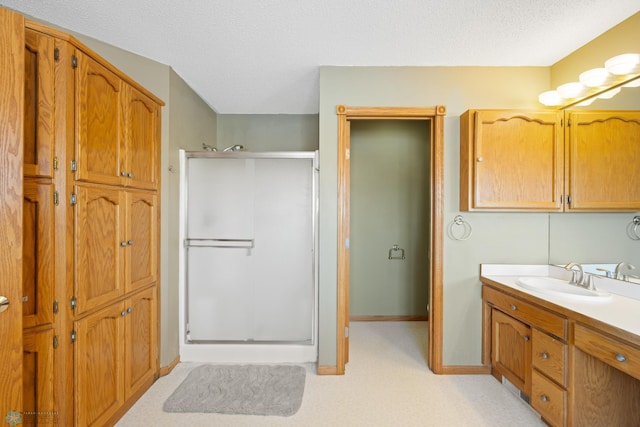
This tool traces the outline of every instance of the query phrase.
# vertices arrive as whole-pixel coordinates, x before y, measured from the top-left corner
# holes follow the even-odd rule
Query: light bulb
[[[538,99],[540,103],[546,106],[554,106],[561,105],[564,100],[556,90],[550,90],[552,91],[547,91],[540,94]]]
[[[634,53],[624,54],[613,57],[609,59],[605,62],[605,67],[608,72],[612,74],[619,75],[631,74],[636,73],[640,73],[640,54]]]
[[[575,98],[579,96],[584,93],[586,88],[579,82],[571,82],[558,86],[557,91],[562,98],[569,99]]]
[[[605,86],[609,84],[614,80],[614,76],[609,73],[605,68],[596,68],[584,72],[580,74],[579,79],[581,84],[586,87],[598,87]]]

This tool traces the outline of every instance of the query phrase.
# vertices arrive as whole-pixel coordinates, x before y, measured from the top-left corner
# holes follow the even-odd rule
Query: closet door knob
[[[541,355],[542,359],[548,359],[549,357],[548,353],[544,352]]]
[[[128,175],[129,178],[133,178],[134,177],[133,173],[129,172]]]
[[[134,244],[133,240],[129,240],[128,239],[127,244],[131,246],[132,245]]]
[[[127,242],[126,241],[122,241],[121,243],[121,247],[125,247],[127,246]]]
[[[125,177],[127,176],[127,172],[123,170],[121,173],[121,176]]]

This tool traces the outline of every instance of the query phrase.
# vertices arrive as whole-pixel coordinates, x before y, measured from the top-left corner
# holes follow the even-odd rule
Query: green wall
[[[248,151],[314,151],[318,149],[318,115],[314,114],[300,115],[271,114],[257,115],[226,114],[219,114],[218,119],[218,149],[222,150],[226,147],[238,144],[243,145]]]
[[[350,315],[355,316],[427,316],[429,276],[429,208],[430,194],[429,177],[430,123],[425,121],[407,121],[366,120],[351,122],[351,146],[350,163],[351,167],[350,244]],[[391,251],[392,257],[399,258],[402,253],[405,259],[389,259],[389,251],[396,244],[405,251]]]

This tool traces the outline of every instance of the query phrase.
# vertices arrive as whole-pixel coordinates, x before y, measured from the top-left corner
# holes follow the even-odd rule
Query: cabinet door
[[[76,340],[74,344],[75,396],[75,418],[77,426],[102,426],[124,403],[123,373],[124,341],[124,316],[126,312],[122,303],[117,303],[94,313],[80,320],[75,322]]]
[[[126,239],[128,246],[126,250],[127,261],[126,266],[126,293],[158,281],[157,252],[157,237],[158,233],[157,224],[157,195],[143,192],[127,192],[127,226]]]
[[[23,184],[24,197],[23,210],[23,299],[22,303],[23,317],[23,327],[27,328],[53,322],[54,271],[53,256],[54,237],[53,195],[53,186],[49,183],[41,183],[27,178]]]
[[[53,394],[53,329],[34,332],[30,331],[24,333],[23,338],[23,420],[24,425],[56,425],[55,410]]]
[[[54,42],[52,38],[30,29],[25,29],[25,54],[24,143],[24,176],[45,176],[50,177],[52,173],[52,162],[54,138],[54,113],[53,109],[54,97]]]
[[[519,389],[527,395],[530,395],[531,387],[531,330],[529,326],[514,319],[498,310],[493,309],[492,312],[492,354],[491,361],[494,370],[505,377]]]
[[[563,174],[563,155],[562,112],[493,111],[471,110],[461,117],[461,209],[556,211],[562,210],[561,197]]]
[[[76,189],[77,199],[75,229],[76,245],[75,280],[75,294],[77,301],[77,314],[81,313],[108,302],[124,293],[124,258],[127,246],[124,234],[125,208],[125,192],[109,188],[89,185],[77,185]]]
[[[125,395],[127,399],[135,393],[147,387],[152,383],[157,371],[157,323],[156,300],[155,296],[156,288],[152,287],[133,296],[125,302],[125,309],[127,313],[125,320],[125,374],[124,378],[125,388]]]
[[[80,51],[77,51],[78,64],[77,77],[77,102],[76,106],[78,127],[76,152],[78,163],[77,179],[95,182],[117,185],[121,184],[121,161],[123,157],[122,96],[122,81],[111,71]]]
[[[139,91],[129,85],[125,85],[125,104],[123,109],[125,114],[125,132],[126,162],[123,158],[123,165],[121,169],[127,173],[126,185],[141,188],[156,189],[158,185],[158,177],[159,151],[158,147],[159,131],[159,106]]]
[[[579,112],[575,111],[566,113],[570,124],[568,128],[568,160],[567,193],[571,198],[568,209],[578,211],[640,211],[640,167],[640,111],[589,111]]]

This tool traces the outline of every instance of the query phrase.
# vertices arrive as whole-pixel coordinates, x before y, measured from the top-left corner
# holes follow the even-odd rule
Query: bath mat
[[[165,402],[162,409],[166,412],[189,412],[258,415],[290,416],[296,413],[301,405],[304,389],[306,371],[302,366],[276,365],[202,365],[192,370],[185,379]]]

